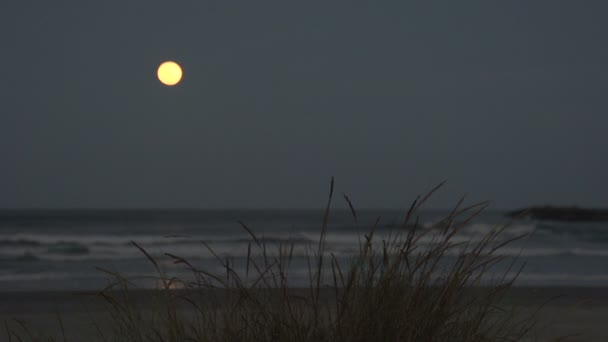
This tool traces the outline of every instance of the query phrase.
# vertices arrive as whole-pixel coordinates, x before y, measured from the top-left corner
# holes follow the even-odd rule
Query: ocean
[[[165,252],[188,259],[196,267],[220,274],[223,269],[216,257],[203,245],[202,240],[210,246],[221,260],[228,260],[239,270],[243,270],[251,237],[238,221],[245,223],[268,247],[268,252],[272,254],[280,243],[289,239],[294,245],[290,277],[295,285],[305,285],[308,279],[307,256],[314,250],[321,229],[323,210],[67,210],[51,211],[31,210],[0,211],[0,291],[101,290],[111,278],[99,268],[115,271],[134,280],[138,287],[154,288],[156,272],[150,261],[130,241],[134,241],[148,252],[170,276],[189,278],[190,272],[182,265],[175,265]],[[526,264],[515,282],[515,286],[608,286],[608,223],[586,223],[522,220],[512,222],[502,238],[507,239],[523,234],[528,235],[498,251],[508,259],[517,258],[517,264]],[[379,216],[377,235],[379,241],[391,231],[400,230],[405,211],[385,210],[360,210],[356,222],[349,211],[335,210],[330,212],[326,248],[342,262],[347,262],[358,250],[360,236],[371,228]],[[486,211],[472,221],[455,237],[455,241],[478,241],[491,230],[510,221],[502,211]],[[422,229],[429,229],[447,215],[447,211],[421,211],[419,221]],[[495,271],[498,275],[506,270],[499,265]],[[421,247],[432,242],[422,239]]]

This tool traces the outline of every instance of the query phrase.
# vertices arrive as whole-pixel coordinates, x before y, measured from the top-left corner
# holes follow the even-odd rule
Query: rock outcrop
[[[565,207],[546,206],[542,207],[530,207],[517,210],[507,213],[507,216],[519,218],[528,218],[540,220],[567,221],[608,221],[608,209],[596,209],[573,207]]]

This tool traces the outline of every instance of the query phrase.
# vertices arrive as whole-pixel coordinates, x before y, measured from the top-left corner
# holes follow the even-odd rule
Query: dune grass
[[[332,178],[328,202],[322,219],[320,236],[315,246],[310,247],[308,257],[308,287],[295,287],[290,284],[290,266],[293,259],[294,242],[287,240],[271,246],[260,238],[245,224],[241,224],[251,237],[245,266],[238,269],[232,260],[218,255],[203,241],[204,248],[217,258],[224,271],[216,274],[201,269],[178,255],[166,253],[165,257],[191,271],[191,279],[178,279],[166,273],[160,263],[136,243],[132,242],[157,270],[160,290],[154,292],[154,310],[143,309],[140,302],[131,297],[131,281],[115,271],[100,269],[114,280],[98,294],[106,300],[111,317],[111,331],[99,328],[100,339],[109,341],[387,341],[519,341],[530,332],[534,321],[528,317],[516,319],[511,309],[505,306],[503,299],[519,272],[510,269],[488,284],[484,277],[498,263],[505,260],[496,252],[513,240],[503,238],[508,225],[497,227],[479,241],[456,243],[453,238],[488,206],[485,202],[464,207],[462,199],[442,222],[441,226],[431,230],[421,228],[417,220],[417,213],[421,207],[442,184],[414,201],[406,212],[401,227],[384,236],[376,234],[380,218],[360,237],[356,255],[346,263],[325,248],[333,191]],[[433,240],[431,248],[421,248],[419,242],[424,236]],[[356,222],[357,212],[349,198],[344,196]],[[7,326],[7,335],[16,337],[21,335]],[[452,256],[449,263],[445,261],[448,254]]]

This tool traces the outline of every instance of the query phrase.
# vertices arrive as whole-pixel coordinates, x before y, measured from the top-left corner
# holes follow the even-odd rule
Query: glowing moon
[[[181,67],[176,63],[172,61],[166,61],[161,64],[158,68],[157,73],[158,79],[164,84],[168,86],[173,86],[180,82],[183,74]]]

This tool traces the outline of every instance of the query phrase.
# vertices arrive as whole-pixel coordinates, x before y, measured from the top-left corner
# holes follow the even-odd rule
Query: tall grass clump
[[[211,246],[202,241],[203,248],[216,258],[223,270],[217,274],[204,270],[176,254],[165,253],[165,258],[190,270],[191,279],[178,279],[167,274],[156,259],[134,242],[158,272],[159,291],[154,291],[155,309],[145,309],[141,302],[132,298],[130,280],[112,271],[104,270],[114,281],[99,294],[106,300],[110,308],[113,332],[98,331],[109,341],[447,341],[517,341],[522,339],[531,327],[531,320],[517,320],[503,300],[519,271],[510,268],[488,281],[489,271],[500,262],[508,262],[496,252],[514,239],[506,239],[503,234],[508,226],[498,226],[478,241],[456,242],[454,237],[485,209],[487,202],[464,206],[462,199],[435,229],[422,228],[418,223],[418,210],[442,184],[423,196],[419,196],[404,213],[404,218],[399,227],[387,234],[378,234],[381,217],[361,235],[353,257],[345,259],[334,254],[325,246],[333,194],[333,178],[328,202],[323,215],[318,242],[307,250],[308,276],[307,286],[295,287],[290,280],[290,266],[294,258],[294,242],[289,240],[270,245],[242,223],[250,238],[245,265],[236,265],[232,259],[216,254]],[[349,198],[344,196],[356,223],[357,212]],[[427,242],[422,247],[421,239]]]

